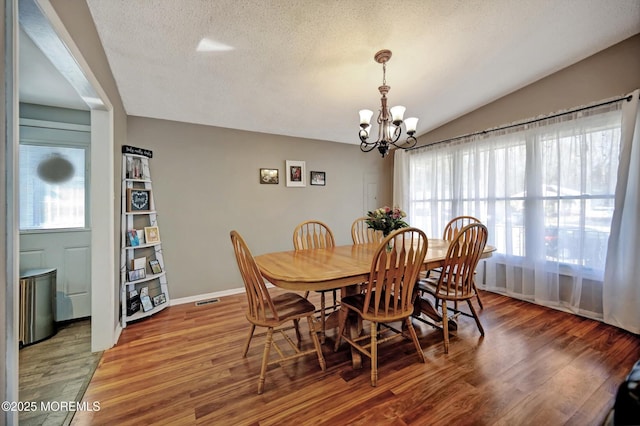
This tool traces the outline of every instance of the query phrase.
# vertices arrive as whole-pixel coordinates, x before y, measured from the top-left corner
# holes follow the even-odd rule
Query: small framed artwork
[[[150,189],[141,189],[127,188],[127,212],[146,212],[150,211],[151,191]]]
[[[142,307],[144,312],[147,312],[153,309],[153,305],[151,300],[149,296],[147,295],[145,296],[141,296],[140,300],[141,300]]]
[[[158,274],[162,272],[162,269],[160,264],[158,260],[157,259],[153,259],[149,261],[149,264],[150,268],[154,274]]]
[[[304,161],[286,160],[286,186],[291,187],[305,187],[306,183],[305,176],[306,176],[305,163]]]
[[[130,282],[139,280],[145,278],[146,278],[146,272],[144,268],[140,268],[142,269],[137,269],[129,271],[128,272],[128,277]]]
[[[150,227],[144,227],[145,240],[147,244],[153,243],[160,242],[160,239],[159,230],[157,226],[152,226]]]
[[[130,246],[134,247],[135,246],[139,246],[140,242],[138,234],[136,230],[132,229],[127,232],[129,239]]]
[[[325,180],[325,172],[319,171],[311,171],[310,174],[310,184],[313,185],[317,185],[324,186],[326,181]]]
[[[279,170],[275,169],[261,168],[260,171],[260,184],[279,184]]]
[[[166,303],[166,299],[165,292],[153,297],[153,304],[154,306],[158,306],[162,304]]]

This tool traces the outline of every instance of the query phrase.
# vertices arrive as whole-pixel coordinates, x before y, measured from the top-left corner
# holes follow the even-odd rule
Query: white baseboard
[[[192,296],[170,300],[170,306],[178,305],[188,303],[194,303],[198,301],[215,298],[244,293],[245,291],[244,287],[238,288],[209,293]]]

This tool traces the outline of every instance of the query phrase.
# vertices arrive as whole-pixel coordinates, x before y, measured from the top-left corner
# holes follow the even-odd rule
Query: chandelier
[[[360,148],[363,152],[369,152],[376,147],[384,159],[387,154],[391,145],[400,148],[406,149],[415,146],[417,139],[412,135],[415,135],[418,119],[414,117],[403,120],[403,116],[406,109],[404,106],[395,106],[389,109],[387,105],[387,94],[391,88],[386,83],[386,65],[393,53],[389,50],[380,50],[375,54],[374,58],[377,63],[381,63],[383,67],[383,79],[382,84],[378,89],[381,95],[381,105],[377,119],[378,127],[378,139],[374,142],[368,142],[370,126],[370,122],[374,112],[370,110],[359,110],[360,126],[359,137],[361,141]],[[407,135],[407,139],[398,143],[402,132],[400,126],[404,122]]]

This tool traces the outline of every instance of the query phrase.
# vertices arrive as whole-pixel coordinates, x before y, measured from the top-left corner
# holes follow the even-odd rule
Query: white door
[[[363,206],[365,212],[372,211],[382,206],[378,206],[378,174],[370,173],[366,173],[364,177],[364,201],[365,205]]]
[[[91,235],[88,206],[89,183],[90,135],[86,126],[69,125],[64,129],[26,125],[20,125],[19,199],[20,203],[20,269],[57,268],[56,322],[91,316]]]

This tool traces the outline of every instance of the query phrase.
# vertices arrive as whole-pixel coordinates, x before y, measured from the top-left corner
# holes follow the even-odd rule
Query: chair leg
[[[449,339],[448,322],[447,311],[446,300],[442,300],[442,322],[444,341],[444,350],[445,354],[448,354],[449,344]]]
[[[243,358],[247,355],[252,337],[256,327],[255,324],[251,324],[251,326],[249,332],[248,337],[245,344],[242,356]]]
[[[483,304],[479,293],[476,287],[474,282],[474,288],[477,300],[481,310],[482,308],[483,310]]]
[[[309,291],[305,291],[304,296],[305,299],[308,299],[309,293]]]
[[[371,345],[370,349],[371,357],[371,386],[376,387],[377,385],[378,372],[377,371],[377,332],[378,324],[375,322],[371,322]]]
[[[318,356],[318,360],[322,371],[326,371],[326,366],[321,347],[314,325],[312,316],[308,316],[307,319],[309,328],[309,332]]]
[[[484,336],[485,335],[483,327],[480,321],[476,311],[472,304],[470,298],[467,302],[470,310],[474,318],[477,325],[479,331],[482,336]]]
[[[414,344],[416,348],[420,362],[424,363],[425,361],[424,354],[421,347],[414,328],[411,321],[411,317],[408,317],[405,319],[406,327],[409,331],[409,333]]]
[[[320,339],[323,344],[325,343],[326,317],[325,319],[326,309],[325,296],[325,292],[321,292],[321,307],[320,311],[321,319],[321,337]]]
[[[297,346],[299,350],[301,347],[301,335],[299,329],[299,319],[295,319],[294,321],[293,319],[295,334],[296,334],[297,342]]]
[[[270,348],[272,344],[273,340],[273,327],[269,327],[268,329],[263,355],[261,370],[258,386],[258,394],[262,394],[263,392],[266,374],[266,372],[269,356]]]
[[[332,311],[334,311],[336,310],[337,302],[337,292],[334,288],[333,293],[333,305]]]

